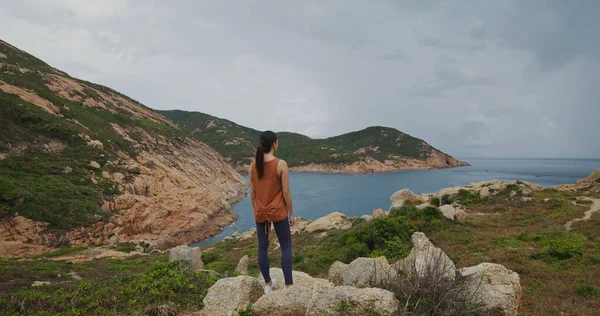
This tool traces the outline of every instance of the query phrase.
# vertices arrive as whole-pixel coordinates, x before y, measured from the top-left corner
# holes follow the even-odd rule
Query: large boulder
[[[498,264],[488,263],[483,263],[476,266],[465,268],[459,270],[460,274],[465,278],[465,295],[472,297],[474,302],[482,309],[484,315],[501,316],[517,315],[517,312],[522,293],[522,289],[520,285],[520,279],[518,274]]]
[[[380,209],[375,209],[372,214],[372,219],[379,218],[377,217],[382,217],[386,216],[386,214],[383,210],[379,208]]]
[[[349,264],[345,264],[340,262],[336,262],[330,267],[329,274],[329,279],[334,285],[338,286],[342,285],[347,286],[351,286],[359,288],[374,287],[381,287],[387,282],[391,282],[393,278],[395,278],[397,274],[391,267],[385,257],[373,258],[357,258]]]
[[[306,273],[298,271],[292,271],[292,275],[294,287],[311,287],[314,285],[315,279]],[[269,271],[271,279],[276,279],[276,283],[274,288],[274,290],[285,289],[285,282],[283,272],[281,268],[271,268]],[[261,285],[264,286],[265,284],[262,274],[259,274],[258,279]]]
[[[240,276],[236,277],[220,279],[210,288],[203,301],[204,307],[202,311],[202,315],[223,315],[229,316],[238,315],[238,312],[246,309],[250,304],[254,304],[263,294],[263,288],[257,279],[249,276]]]
[[[439,248],[435,247],[425,235],[423,232],[415,232],[412,236],[413,249],[407,258],[394,263],[392,266],[396,271],[401,272],[407,275],[421,278],[429,277],[437,279],[444,278],[454,280],[456,275],[456,269],[454,264],[450,258]]]
[[[444,188],[439,191],[436,196],[436,197],[440,199],[440,204],[444,198],[451,200],[455,199],[458,195],[460,190],[464,188],[460,187],[452,187],[450,188]]]
[[[169,250],[169,260],[171,261],[184,262],[188,264],[192,270],[198,271],[203,269],[204,265],[201,259],[201,252],[200,248],[194,247],[190,247],[186,245],[182,245],[177,247],[176,247]]]
[[[312,298],[309,303],[305,315],[308,316],[335,315],[396,315],[400,310],[400,304],[392,292],[386,290],[375,288],[357,288],[345,286],[340,286],[336,287],[322,287],[314,291]]]
[[[334,212],[327,215],[317,219],[308,224],[305,228],[305,232],[312,233],[316,231],[321,230],[325,231],[333,229],[347,229],[351,227],[353,222],[343,214],[339,212]]]
[[[411,190],[407,189],[403,189],[396,192],[390,197],[391,205],[393,207],[402,207],[407,202],[405,201],[413,202],[418,200],[419,199]]]
[[[291,234],[298,234],[304,230],[309,223],[309,221],[305,219],[297,217],[296,220],[295,225],[291,226],[290,229]]]
[[[253,305],[252,310],[254,315],[296,316],[304,316],[306,312],[309,303],[312,298],[315,289],[328,288],[334,287],[326,280],[320,279],[314,279],[312,287],[305,284],[294,285],[293,287],[274,291],[263,296]]]
[[[481,189],[479,193],[481,198],[486,198],[490,196],[490,189],[487,187],[485,187]]]
[[[443,206],[439,207],[440,212],[447,218],[451,220],[454,220],[456,213],[456,212],[455,208],[451,205],[445,204],[447,205],[441,205]]]

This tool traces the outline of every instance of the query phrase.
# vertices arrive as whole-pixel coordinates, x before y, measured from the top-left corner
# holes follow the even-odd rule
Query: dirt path
[[[590,219],[593,213],[598,212],[600,211],[600,199],[594,199],[587,197],[583,197],[585,198],[579,198],[582,199],[591,200],[593,203],[588,211],[586,211],[584,217],[576,219],[570,221],[565,224],[566,231],[570,231],[573,223],[581,221],[586,221]]]

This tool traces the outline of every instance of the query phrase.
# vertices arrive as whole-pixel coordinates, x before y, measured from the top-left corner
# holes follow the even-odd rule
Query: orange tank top
[[[264,163],[264,173],[261,179],[258,178],[258,173],[254,167],[252,174],[251,180],[254,192],[255,192],[254,213],[255,221],[260,223],[269,222],[278,222],[287,218],[287,209],[284,198],[282,184],[277,169],[279,159],[277,158]]]

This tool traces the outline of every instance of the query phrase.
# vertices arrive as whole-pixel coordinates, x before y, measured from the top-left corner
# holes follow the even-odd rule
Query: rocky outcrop
[[[596,193],[600,192],[600,169],[598,169],[593,172],[587,177],[583,179],[579,180],[574,184],[559,185],[554,187],[559,190],[570,191],[587,191],[591,193]]]
[[[311,287],[314,285],[315,279],[306,273],[298,271],[293,271],[292,274],[293,282],[295,287]],[[285,289],[285,281],[282,269],[280,268],[270,268],[269,272],[271,279],[276,279],[276,283],[273,288],[274,290]],[[262,275],[263,274],[259,274],[258,279],[262,287],[266,284]]]
[[[392,270],[390,265],[385,257],[373,258],[357,258],[349,264],[345,264],[340,262],[336,262],[330,267],[328,279],[336,286],[350,286],[358,288],[373,287],[383,287],[386,282],[388,282],[395,277],[396,272]]]
[[[403,189],[396,192],[392,195],[390,199],[393,208],[394,207],[402,207],[407,201],[410,202],[414,202],[418,200],[419,199],[411,190],[407,189]]]
[[[398,313],[400,309],[400,304],[392,292],[377,288],[357,288],[345,286],[337,287],[323,287],[314,293],[308,305],[305,316],[334,315],[394,315]]]
[[[475,304],[479,305],[484,315],[501,316],[512,316],[517,314],[522,292],[519,275],[507,269],[502,265],[490,263],[483,263],[476,266],[465,268],[459,270],[461,276],[465,278],[465,295],[472,297]]]
[[[305,227],[305,232],[312,233],[319,230],[323,230],[324,231],[334,229],[347,229],[351,227],[352,223],[350,219],[343,214],[338,212],[334,212],[315,220],[310,223]]]
[[[312,283],[299,284],[292,287],[275,291],[261,297],[253,306],[253,315],[303,316],[306,315],[308,307],[316,291],[317,291],[323,288],[331,288],[332,286],[327,280],[319,279],[314,279]]]
[[[204,264],[201,259],[201,249],[196,247],[191,247],[184,245],[169,249],[169,260],[171,261],[182,262],[188,265],[191,269],[196,271],[204,269]]]
[[[238,276],[238,277],[219,279],[209,290],[203,301],[205,308],[202,310],[201,315],[211,316],[214,315],[233,316],[246,309],[250,305],[255,303],[263,294],[263,289],[256,278],[248,276]]]
[[[435,247],[423,232],[415,232],[412,236],[413,249],[407,258],[394,263],[392,266],[396,271],[401,272],[407,275],[414,275],[419,278],[431,277],[436,278],[444,278],[454,280],[456,276],[456,269],[454,264],[450,258],[439,248]]]

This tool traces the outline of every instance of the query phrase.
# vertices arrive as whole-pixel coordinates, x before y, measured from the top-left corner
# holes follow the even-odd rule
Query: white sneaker
[[[274,279],[271,280],[272,284],[271,286],[265,285],[264,288],[264,293],[266,294],[273,291],[273,287],[274,288],[276,284],[276,280]]]

